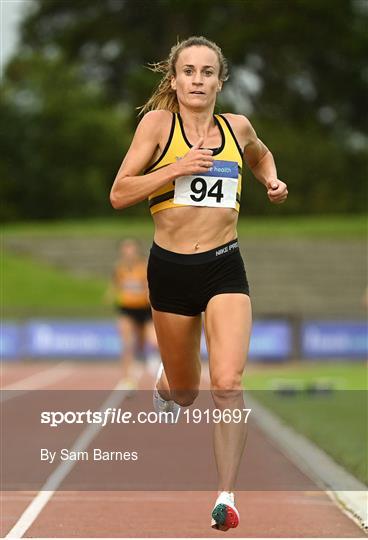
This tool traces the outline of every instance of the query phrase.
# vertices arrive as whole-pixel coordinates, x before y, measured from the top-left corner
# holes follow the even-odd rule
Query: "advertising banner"
[[[117,357],[120,353],[121,345],[117,330],[113,322],[107,321],[85,321],[63,322],[59,321],[31,320],[25,326],[25,340],[27,355],[31,357],[94,357],[102,358]]]
[[[18,324],[14,323],[2,323],[0,331],[0,354],[2,359],[15,360],[21,356],[22,352],[21,353],[22,343],[21,328]]]
[[[365,322],[357,321],[308,321],[302,325],[301,333],[302,347],[302,357],[311,359],[325,357],[334,358],[338,357],[356,359],[363,359],[367,357],[368,349],[368,342],[367,335],[368,326]]]

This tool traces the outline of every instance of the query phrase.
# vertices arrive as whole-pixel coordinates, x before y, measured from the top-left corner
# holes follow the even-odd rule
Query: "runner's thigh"
[[[201,316],[186,316],[172,313],[157,311],[152,309],[154,323],[160,352],[168,382],[171,390],[197,389],[199,387],[201,366],[200,359]]]
[[[240,384],[248,352],[252,319],[250,298],[245,294],[233,293],[229,294],[219,294],[211,298],[207,306],[205,314],[205,326],[207,345],[209,353],[209,363],[212,388],[218,388],[226,390],[238,388]]]
[[[130,317],[126,315],[121,315],[118,319],[118,326],[119,332],[124,344],[124,350],[133,350],[136,338],[136,325],[134,320]]]

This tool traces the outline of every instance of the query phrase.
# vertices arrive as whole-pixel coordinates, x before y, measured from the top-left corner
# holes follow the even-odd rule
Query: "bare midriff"
[[[192,254],[207,251],[233,240],[237,237],[236,229],[238,217],[238,213],[235,209],[229,208],[194,207],[193,206],[184,207],[170,208],[156,213],[153,216],[155,227],[154,242],[161,247],[170,251],[186,254]]]

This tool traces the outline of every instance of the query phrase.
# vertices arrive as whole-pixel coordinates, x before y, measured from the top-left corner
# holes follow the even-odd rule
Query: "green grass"
[[[332,383],[334,387],[340,390],[360,390],[367,389],[367,365],[363,362],[350,362],[332,361],[322,362],[315,361],[306,363],[298,362],[273,365],[259,365],[249,364],[249,370],[245,369],[244,384],[245,388],[251,390],[271,390],[274,384],[279,381],[282,383],[295,382],[303,387],[315,382],[320,379]]]
[[[330,362],[298,363],[276,367],[250,367],[244,378],[245,389],[252,390],[253,397],[279,416],[289,425],[307,437],[332,456],[332,458],[364,483],[368,483],[367,462],[367,365],[363,362]],[[312,395],[305,390],[318,380],[328,382],[336,389],[330,393]],[[275,386],[289,385],[303,389],[291,395],[280,394],[271,389]]]
[[[2,281],[1,285],[2,295],[2,312],[4,317],[25,316],[59,315],[64,314],[69,316],[78,315],[91,316],[105,312],[110,314],[112,309],[104,304],[104,294],[107,286],[105,280],[79,278],[68,274],[63,271],[29,259],[25,257],[16,256],[2,252]]]
[[[122,215],[121,218],[110,218],[75,220],[35,222],[6,224],[3,228],[3,232],[5,236],[17,236],[37,235],[58,236],[68,235],[75,236],[106,236],[119,238],[128,236],[143,237],[151,237],[153,234],[153,222],[148,216],[142,219],[134,218],[124,218]]]
[[[333,215],[329,216],[303,216],[297,217],[283,216],[279,218],[259,217],[241,217],[238,226],[239,236],[304,236],[316,238],[323,237],[354,237],[361,238],[365,237],[367,230],[367,224],[365,215],[356,215],[346,216]],[[40,222],[19,223],[7,224],[2,228],[5,235],[82,235],[106,235],[119,237],[132,235],[142,237],[151,237],[153,232],[153,224],[150,217],[138,218],[126,217],[122,211],[120,215],[110,218]]]

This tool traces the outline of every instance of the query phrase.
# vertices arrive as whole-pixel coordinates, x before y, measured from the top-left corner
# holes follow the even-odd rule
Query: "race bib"
[[[232,208],[236,208],[236,198],[238,182],[238,166],[237,162],[221,160],[215,160],[212,167],[206,172],[195,175],[191,175],[180,177],[175,180],[175,186],[174,203],[185,205]]]

